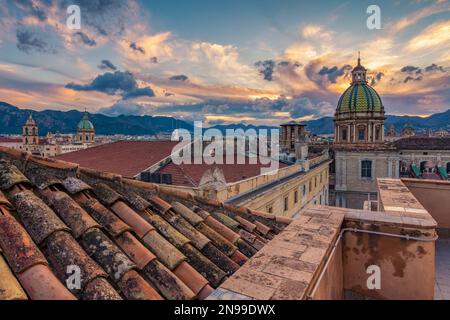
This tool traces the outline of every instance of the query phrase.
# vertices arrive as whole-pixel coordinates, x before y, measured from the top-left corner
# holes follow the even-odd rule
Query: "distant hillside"
[[[5,102],[0,102],[0,133],[5,134],[20,134],[22,131],[22,127],[30,113],[39,126],[39,131],[40,135],[45,135],[48,131],[64,133],[71,133],[75,132],[78,122],[82,119],[83,113],[75,110],[67,111],[56,111],[52,110],[36,111],[18,108]],[[177,128],[183,128],[192,131],[194,126],[184,121],[169,117],[137,116],[125,116],[111,117],[100,114],[90,114],[90,119],[94,124],[97,134],[109,135],[114,134],[143,135],[152,135],[156,133],[168,133]]]
[[[82,117],[83,113],[75,110],[67,111],[58,111],[52,110],[36,111],[18,108],[5,102],[0,102],[0,134],[20,134],[22,131],[22,126],[30,113],[39,125],[40,135],[44,135],[49,131],[53,132],[70,133],[75,132],[76,126]],[[116,117],[112,117],[100,114],[90,114],[90,120],[94,123],[97,134],[109,135],[114,134],[141,135],[151,135],[165,133],[169,133],[178,128],[182,128],[193,132],[193,124],[188,122],[170,117],[163,117],[122,115]],[[387,115],[386,125],[386,129],[393,123],[398,133],[407,124],[411,125],[416,131],[424,131],[428,129],[437,130],[450,130],[450,109],[445,112],[434,114],[425,119],[417,116],[401,116]],[[334,125],[332,117],[323,117],[315,120],[303,121],[309,131],[315,134],[334,134]],[[245,130],[252,129],[265,129],[270,130],[278,127],[268,126],[260,126],[241,124],[229,124],[227,125],[217,125],[212,127],[221,130],[224,134],[227,129],[241,129]]]

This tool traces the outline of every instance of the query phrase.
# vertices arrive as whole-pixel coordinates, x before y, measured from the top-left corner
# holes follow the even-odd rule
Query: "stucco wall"
[[[446,181],[423,180],[419,179],[402,179],[402,181],[408,188],[411,192],[435,220],[438,224],[438,228],[446,229],[450,229],[450,182]]]
[[[423,242],[370,234],[346,232],[343,241],[343,263],[344,289],[352,291],[363,296],[378,299],[433,299],[434,295],[435,273],[435,241]],[[367,268],[372,265],[379,266],[381,275],[380,289],[368,289],[367,280],[371,274],[367,274]],[[399,228],[370,224],[363,226],[369,230],[401,234],[405,232]],[[362,227],[359,223],[346,223],[346,227]],[[414,230],[413,234],[420,234],[419,230]]]
[[[318,284],[315,294],[312,296],[313,300],[341,300],[343,296],[343,278],[342,241],[339,242],[333,255],[329,258],[330,260],[324,273]]]

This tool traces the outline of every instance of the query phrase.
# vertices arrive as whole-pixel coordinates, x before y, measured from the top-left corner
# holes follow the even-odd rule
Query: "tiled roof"
[[[173,148],[179,143],[175,141],[120,141],[109,143],[86,149],[57,156],[56,159],[76,163],[81,166],[101,171],[116,173],[126,177],[133,177],[148,168],[170,155]]]
[[[189,186],[199,186],[202,177],[208,169],[213,170],[216,168],[220,169],[223,173],[227,183],[235,182],[257,176],[262,174],[262,168],[269,168],[271,164],[264,164],[259,161],[251,165],[248,157],[244,157],[246,163],[238,164],[235,156],[234,164],[227,164],[225,158],[222,164],[214,164],[210,165],[206,164],[183,164],[177,165],[171,162],[162,167],[158,172],[172,174],[172,185]],[[279,168],[287,167],[289,165],[279,162]],[[270,159],[266,159],[268,163]]]
[[[10,138],[2,136],[0,136],[0,143],[21,143],[22,141],[22,139],[20,138]]]
[[[398,140],[393,143],[396,148],[400,150],[450,150],[450,137],[427,137],[413,136],[411,137],[403,138]]]
[[[119,175],[84,168],[68,162],[36,158],[11,149],[0,147],[0,270],[4,279],[0,284],[0,299],[146,299],[204,299],[270,240],[290,223],[291,219],[279,218],[245,208],[239,208],[157,185],[125,178]],[[80,272],[80,286],[70,287],[66,286],[74,269]]]
[[[156,164],[170,155],[173,148],[180,142],[174,141],[120,141],[118,142],[104,144],[99,146],[57,156],[55,159],[76,163],[84,167],[102,171],[116,173],[126,177],[134,177],[145,170]],[[256,164],[250,164],[250,157],[244,156],[245,163],[241,164],[237,164],[236,155],[233,164],[227,164],[224,156],[223,164],[216,164],[208,165],[202,160],[202,164],[195,164],[193,159],[191,164],[184,163],[177,165],[171,162],[167,162],[158,172],[163,173],[168,173],[172,175],[172,184],[181,186],[198,187],[202,177],[208,169],[213,170],[218,167],[223,173],[227,183],[234,182],[260,175],[264,167],[270,167],[269,159],[263,159],[267,164],[261,164],[261,155]],[[288,166],[280,162],[278,167],[282,168]]]

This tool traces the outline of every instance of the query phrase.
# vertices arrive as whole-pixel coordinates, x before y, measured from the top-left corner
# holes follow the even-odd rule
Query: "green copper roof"
[[[341,97],[338,104],[337,109],[337,113],[354,112],[359,112],[376,111],[380,112],[384,109],[382,104],[381,99],[375,90],[371,87],[365,83],[354,83],[347,89]]]
[[[78,123],[77,128],[80,129],[89,130],[93,130],[94,128],[93,124],[89,121],[88,114],[89,113],[85,112],[82,120]]]

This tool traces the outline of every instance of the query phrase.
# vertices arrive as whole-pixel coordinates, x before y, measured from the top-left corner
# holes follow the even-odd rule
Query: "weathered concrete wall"
[[[352,291],[362,295],[376,299],[433,299],[434,295],[435,271],[435,241],[421,242],[385,236],[360,233],[346,232],[343,239],[343,265],[344,289]],[[379,266],[381,275],[380,289],[369,289],[366,282],[371,274],[367,274],[367,268],[372,265]],[[379,226],[374,224],[362,226],[358,223],[346,223],[347,227],[361,227],[370,230],[392,233],[402,233],[406,231],[395,227]],[[412,234],[420,234],[417,230]]]
[[[313,300],[341,300],[343,297],[343,278],[342,241],[339,241],[333,255],[328,259],[330,259],[323,275],[319,282],[315,293],[312,297]]]
[[[439,229],[450,229],[450,182],[448,181],[425,180],[419,179],[402,179],[402,181],[408,188],[415,197],[436,221]]]

